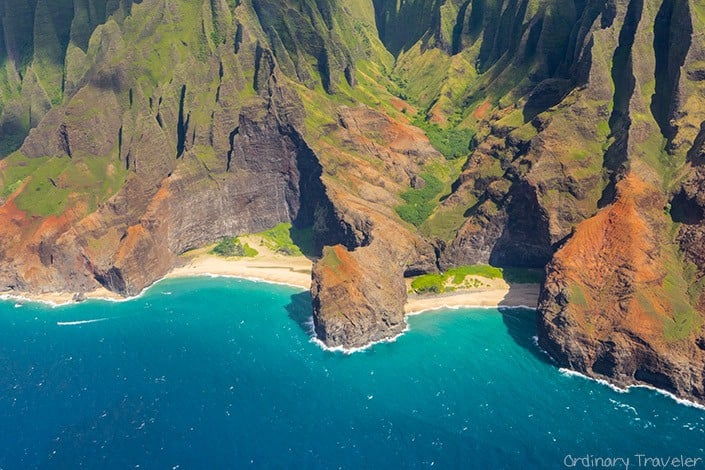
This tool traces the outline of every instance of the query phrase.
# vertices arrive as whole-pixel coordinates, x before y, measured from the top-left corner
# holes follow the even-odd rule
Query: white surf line
[[[200,278],[204,277],[213,278],[220,278],[242,280],[258,283],[262,283],[292,287],[303,291],[307,291],[310,289],[299,285],[282,281],[278,281],[252,276],[232,274],[196,273],[198,274],[186,274],[183,276],[172,276],[168,278],[175,279]],[[289,269],[293,271],[293,268]]]
[[[270,280],[256,277],[232,274],[196,273],[193,274],[187,273],[176,275],[168,275],[157,280],[150,285],[145,287],[136,295],[119,298],[110,297],[92,296],[86,298],[81,302],[95,301],[100,301],[112,303],[121,303],[136,300],[146,295],[148,291],[165,281],[172,279],[216,278],[223,278],[285,286],[295,288],[306,292],[309,289],[298,285],[290,283]],[[0,300],[5,301],[12,301],[30,304],[39,304],[54,308],[76,305],[80,302],[73,300],[69,300],[62,302],[56,302],[48,299],[34,298],[27,294],[3,292],[0,296]]]
[[[629,385],[624,388],[620,387],[605,380],[591,377],[576,371],[564,368],[560,368],[559,371],[562,375],[569,377],[575,377],[586,380],[592,381],[607,387],[618,393],[623,394],[629,393],[632,389],[639,388],[648,389],[671,399],[680,405],[695,408],[702,410],[705,410],[705,405],[679,397],[672,393],[646,384],[635,384]]]
[[[85,320],[79,321],[61,322],[57,322],[58,327],[59,326],[73,326],[87,324],[95,323],[105,321],[111,319],[109,318],[101,318],[97,319]]]
[[[348,355],[366,351],[378,344],[393,343],[410,331],[410,325],[405,320],[405,327],[401,332],[394,336],[371,342],[363,346],[352,348],[348,348],[341,346],[332,347],[327,345],[316,336],[313,321],[313,315],[305,324],[309,328],[310,341],[325,351],[335,353],[341,353]],[[490,310],[513,309],[518,309],[537,310],[534,308],[522,305],[518,306],[479,306],[455,305],[453,306],[438,306],[431,308],[405,313],[405,317],[415,316],[440,310]]]

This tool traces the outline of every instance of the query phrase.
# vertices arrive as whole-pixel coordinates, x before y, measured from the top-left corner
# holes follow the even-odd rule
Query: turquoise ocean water
[[[310,307],[308,295],[289,287],[232,279],[194,278],[162,281],[138,299],[120,303],[93,301],[55,309],[32,303],[0,302],[0,469],[47,468],[351,468],[565,468],[566,456],[631,457],[631,468],[637,468],[637,455],[705,457],[705,412],[643,388],[620,393],[597,383],[560,372],[534,345],[534,312],[529,310],[462,310],[427,313],[409,318],[410,330],[394,343],[383,343],[354,355],[326,352],[311,342],[307,329]]]

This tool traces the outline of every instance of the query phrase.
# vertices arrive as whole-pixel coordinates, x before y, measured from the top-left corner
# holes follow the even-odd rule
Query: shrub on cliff
[[[258,254],[257,250],[251,247],[247,243],[243,244],[241,242],[238,238],[223,238],[211,251],[211,253],[225,257],[253,257]]]

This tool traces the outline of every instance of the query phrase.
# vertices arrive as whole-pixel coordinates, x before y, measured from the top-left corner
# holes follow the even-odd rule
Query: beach
[[[291,256],[278,253],[271,250],[256,236],[244,236],[239,239],[257,250],[258,254],[254,257],[242,257],[224,258],[210,253],[212,246],[188,252],[181,256],[184,264],[174,269],[164,277],[168,278],[200,276],[229,276],[285,284],[307,290],[310,288],[311,280],[312,261],[304,256]]]
[[[275,252],[266,246],[258,236],[245,236],[239,238],[257,250],[258,254],[254,257],[239,257],[225,258],[212,254],[212,246],[189,251],[179,257],[179,265],[164,277],[171,278],[203,276],[228,276],[288,285],[306,290],[310,289],[311,279],[312,261],[304,256],[290,256]],[[535,308],[538,302],[539,284],[516,284],[510,285],[500,279],[489,280],[482,278],[482,288],[460,290],[438,294],[427,294],[419,295],[410,293],[405,309],[406,314],[411,314],[446,308],[477,307],[493,308],[500,307],[524,307]],[[101,299],[121,302],[125,298],[104,288],[100,288],[77,297],[73,292],[63,292],[39,294],[20,294],[13,292],[0,293],[0,297],[23,301],[37,301],[55,306],[73,303],[85,299]],[[410,280],[407,280],[407,290],[410,291]]]
[[[516,284],[510,285],[501,280],[495,280],[501,282],[493,282],[491,287],[476,289],[461,290],[440,294],[429,294],[425,295],[409,294],[405,309],[406,314],[414,314],[432,310],[437,310],[447,308],[473,308],[522,307],[537,308],[540,288],[540,284]]]

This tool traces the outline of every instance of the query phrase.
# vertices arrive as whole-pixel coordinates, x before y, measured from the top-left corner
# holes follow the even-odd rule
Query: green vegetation
[[[19,152],[15,152],[5,159],[7,166],[2,173],[0,177],[2,182],[2,187],[0,191],[0,196],[4,199],[11,195],[21,186],[25,179],[44,163],[49,159],[43,158],[30,159],[23,155]]]
[[[503,279],[509,283],[540,283],[543,278],[543,271],[523,268],[502,268],[486,265],[467,265],[450,269],[440,274],[427,274],[414,278],[411,284],[412,291],[418,294],[427,293],[442,293],[456,290],[460,288],[481,288],[484,284],[477,278],[496,279]]]
[[[45,216],[52,215],[58,215],[62,213],[67,204],[70,191],[58,185],[59,177],[67,168],[68,164],[68,158],[52,158],[43,165],[38,168],[31,176],[26,187],[16,198],[16,203],[18,208],[32,214]]]
[[[445,236],[456,231],[465,218],[463,214],[471,204],[459,209],[442,207],[438,212],[440,202],[444,195],[450,194],[452,182],[456,180],[461,171],[464,162],[461,158],[451,161],[436,161],[426,164],[420,176],[426,184],[416,189],[411,188],[400,194],[405,203],[395,208],[398,215],[405,221],[419,227],[424,234],[441,234]],[[453,212],[451,221],[449,213]]]
[[[580,307],[584,308],[588,306],[587,300],[584,293],[583,289],[577,284],[573,284],[570,288],[569,293],[570,291],[570,301],[574,303]]]
[[[78,153],[71,159],[64,157],[55,157],[29,158],[18,151],[6,158],[7,166],[0,174],[0,197],[7,198],[26,183],[24,189],[17,196],[15,201],[18,208],[34,215],[44,216],[61,214],[66,208],[69,202],[84,201],[88,212],[95,210],[100,203],[106,200],[118,191],[126,178],[127,172],[115,155],[107,158]]]
[[[211,251],[211,253],[223,257],[254,257],[258,255],[257,251],[246,243],[243,244],[237,237],[233,238],[223,238]]]
[[[264,246],[278,253],[290,256],[311,256],[313,252],[313,233],[311,228],[301,229],[294,228],[290,223],[281,223],[272,228],[256,235],[262,238]]]
[[[322,264],[335,271],[338,271],[338,268],[341,266],[342,262],[335,251],[334,247],[326,246],[323,250],[323,255],[320,261]]]
[[[452,127],[444,128],[434,123],[429,122],[421,116],[417,116],[413,124],[423,130],[429,139],[430,143],[442,154],[449,160],[466,156],[470,150],[470,143],[475,134],[474,130],[467,128],[457,128]]]
[[[663,283],[663,287],[671,303],[673,318],[666,319],[664,325],[664,336],[667,341],[676,341],[687,338],[699,332],[703,325],[703,321],[702,317],[692,306],[688,301],[688,296],[682,295],[685,293],[691,293],[691,289],[697,291],[696,283],[691,283],[687,281],[686,276],[692,276],[692,268],[688,266],[682,271],[676,268],[681,264],[671,263],[667,264],[668,273],[665,277]],[[682,260],[677,253],[671,253],[671,259],[680,261]]]
[[[458,229],[462,226],[466,219],[465,213],[470,208],[477,203],[477,199],[473,197],[468,197],[468,202],[450,207],[440,207],[419,227],[421,232],[425,235],[432,238],[437,238],[447,241],[451,241],[455,236]]]
[[[434,209],[436,200],[443,189],[443,185],[441,181],[430,173],[422,173],[422,177],[426,183],[424,187],[419,189],[410,189],[400,195],[405,202],[405,204],[398,206],[396,209],[397,214],[404,220],[416,226],[420,225],[430,216]]]
[[[417,294],[426,293],[440,293],[446,291],[444,280],[442,274],[427,274],[418,277],[413,280],[411,284],[412,291]]]

